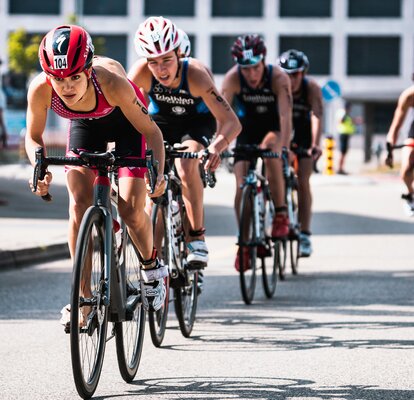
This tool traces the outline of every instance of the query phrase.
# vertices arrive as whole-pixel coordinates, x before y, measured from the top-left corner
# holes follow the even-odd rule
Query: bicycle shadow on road
[[[414,397],[414,390],[383,389],[372,385],[346,385],[329,387],[325,385],[318,386],[317,382],[307,379],[272,377],[242,377],[232,376],[216,377],[206,376],[204,377],[175,377],[171,378],[139,380],[132,383],[132,386],[138,386],[137,390],[130,390],[127,394],[116,396],[99,396],[94,399],[101,400],[116,397],[138,397],[153,396],[160,400],[173,398],[206,400],[215,398],[224,399],[275,399],[298,398],[326,399],[339,398],[347,400],[379,399],[405,400]]]
[[[312,221],[312,230],[313,234],[346,235],[353,235],[362,234],[367,235],[371,234],[375,235],[396,234],[414,234],[414,219],[407,222],[396,220],[359,215],[355,214],[336,212],[315,212]]]

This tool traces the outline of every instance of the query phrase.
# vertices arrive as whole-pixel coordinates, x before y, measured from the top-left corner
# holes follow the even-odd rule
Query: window
[[[9,14],[31,14],[56,15],[60,14],[60,0],[44,0],[40,1],[26,0],[9,0]]]
[[[330,65],[331,53],[331,38],[328,36],[281,36],[279,42],[279,47],[281,53],[290,49],[296,49],[302,51],[307,55],[310,64],[309,73],[313,75],[329,75],[331,71]]]
[[[213,73],[222,74],[226,73],[235,63],[234,62],[231,55],[231,48],[233,44],[239,35],[235,35],[233,36],[213,36],[212,41],[212,67]]]
[[[83,2],[83,13],[86,15],[102,15],[119,16],[123,16],[127,15],[127,0],[104,0],[106,1],[98,0],[88,0]]]
[[[195,16],[195,9],[194,4],[195,0],[181,0],[176,2],[169,0],[145,0],[144,9],[144,15],[149,16]]]
[[[258,17],[262,16],[263,10],[263,0],[241,0],[233,1],[213,0],[212,5],[212,15],[215,17]]]
[[[279,0],[279,12],[281,17],[306,17],[310,18],[315,17],[331,17],[331,0]]]
[[[383,17],[387,18],[397,17],[401,17],[401,0],[388,0],[384,1],[372,0],[348,0],[348,17]]]
[[[400,49],[400,37],[377,37],[373,36],[367,37],[353,36],[348,38],[347,74],[351,76],[363,75],[383,75],[388,76],[399,75],[400,65],[399,59]]]
[[[125,69],[127,66],[127,35],[108,35],[92,34],[92,40],[95,47],[95,54],[100,55],[104,55],[114,59],[122,64]]]

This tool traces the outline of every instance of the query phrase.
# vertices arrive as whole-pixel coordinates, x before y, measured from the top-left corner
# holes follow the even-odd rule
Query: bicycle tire
[[[102,368],[105,350],[108,319],[108,307],[105,303],[107,296],[107,284],[105,280],[105,273],[104,256],[106,251],[105,246],[105,232],[104,217],[102,211],[96,207],[90,207],[84,215],[80,228],[76,248],[72,281],[70,323],[70,335],[72,370],[76,388],[80,396],[85,399],[90,398],[94,393],[98,384]],[[86,287],[83,280],[90,275],[90,289],[91,295],[89,303],[91,308],[87,318],[86,326],[84,326],[84,314],[81,323],[79,309],[85,305],[82,288]],[[85,270],[90,264],[90,272]],[[93,265],[96,260],[96,266]]]
[[[293,275],[297,275],[298,273],[299,251],[300,239],[291,239],[290,242],[290,261],[292,273]]]
[[[266,249],[270,253],[265,257],[261,257],[262,261],[262,281],[265,294],[267,298],[272,298],[276,290],[278,275],[278,258],[274,243],[271,239],[273,221],[275,213],[274,205],[268,187],[264,185],[263,189],[264,195],[264,208],[265,212],[263,229],[265,230],[264,234],[266,241]],[[269,265],[268,261],[271,261],[271,265]]]
[[[140,286],[140,262],[138,256],[139,253],[132,240],[129,234],[125,231],[124,236],[122,263],[124,263],[125,272],[126,294],[126,306],[129,300],[136,306],[131,309],[127,309],[124,321],[114,323],[117,360],[120,373],[125,382],[129,383],[134,379],[138,370],[141,358],[145,329],[146,314],[141,302],[135,303],[134,298],[141,295]]]
[[[186,262],[186,247],[184,234],[185,230],[184,228],[188,222],[182,197],[179,195],[174,198],[180,204],[181,222],[181,234],[177,239],[180,252],[180,258],[179,262],[182,268],[183,273],[184,275],[180,278],[181,284],[174,288],[174,306],[176,315],[179,323],[179,327],[182,334],[186,338],[190,337],[195,322],[198,300],[198,271],[187,269]]]
[[[255,229],[256,220],[254,208],[254,194],[251,186],[248,185],[243,188],[242,194],[240,218],[239,247],[239,273],[242,298],[246,304],[251,304],[254,297],[256,282],[257,247],[257,239]],[[243,267],[245,263],[249,265],[249,268],[245,270]],[[248,254],[248,258],[246,261],[246,252]],[[248,252],[244,250],[248,248]]]
[[[275,250],[277,258],[277,262],[279,273],[279,279],[281,280],[285,280],[286,271],[287,253],[287,244],[286,240],[276,240],[274,244],[275,246]]]
[[[290,178],[290,183],[286,190],[288,208],[290,208],[289,216],[290,218],[289,247],[290,253],[289,257],[292,274],[296,275],[298,274],[299,252],[299,237],[300,225],[298,219],[298,212],[297,185],[296,178],[292,171],[289,180]]]
[[[164,304],[159,311],[148,311],[148,320],[152,342],[156,347],[160,347],[163,341],[165,334],[169,308],[169,304],[170,280],[168,275],[164,280],[166,291],[166,295]],[[158,255],[163,261],[164,265],[168,265],[170,264],[168,247],[172,244],[169,243],[169,236],[167,231],[165,222],[166,214],[166,208],[162,205],[154,204],[152,211],[152,221],[154,233],[154,239],[155,237],[155,233],[158,226],[160,215],[163,226],[163,236],[161,244],[161,249],[158,249]]]

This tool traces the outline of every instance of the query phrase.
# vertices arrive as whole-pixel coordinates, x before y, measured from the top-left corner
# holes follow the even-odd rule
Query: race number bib
[[[67,60],[67,56],[65,55],[61,55],[57,56],[58,55],[54,56],[54,68],[55,70],[62,69],[66,69],[68,66]]]

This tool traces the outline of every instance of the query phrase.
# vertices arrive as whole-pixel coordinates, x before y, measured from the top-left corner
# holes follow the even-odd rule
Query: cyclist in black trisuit
[[[321,156],[320,141],[322,129],[323,107],[321,89],[317,83],[306,75],[309,68],[309,62],[307,57],[303,52],[292,49],[281,54],[278,60],[279,66],[289,75],[291,82],[293,98],[293,123],[294,135],[290,145],[292,150],[299,149],[307,151],[298,153],[298,166],[297,170],[298,180],[298,216],[301,229],[300,236],[299,257],[308,257],[312,254],[311,235],[311,231],[310,227],[312,211],[312,195],[310,185],[310,179],[313,169],[313,163]]]

